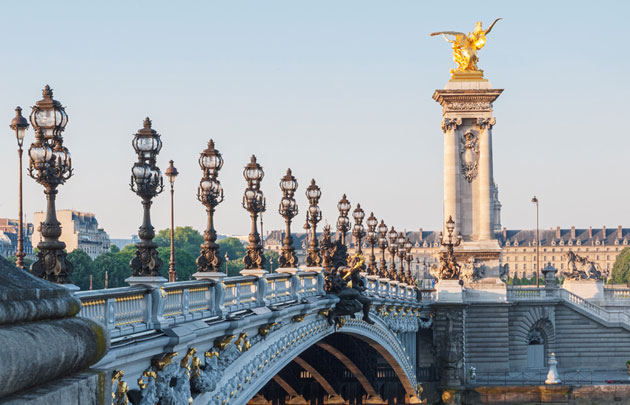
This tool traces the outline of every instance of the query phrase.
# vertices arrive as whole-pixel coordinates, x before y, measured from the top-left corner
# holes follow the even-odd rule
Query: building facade
[[[98,223],[94,214],[75,211],[73,210],[57,210],[57,218],[61,225],[62,233],[59,239],[65,243],[67,252],[71,252],[77,249],[81,249],[93,259],[102,254],[110,251],[110,242],[109,235],[102,229],[98,227]],[[45,220],[45,212],[36,212],[34,215],[34,223],[39,224]],[[33,234],[33,241],[36,243],[41,240],[40,227],[38,226]]]
[[[0,218],[0,256],[7,257],[15,255],[17,251],[17,244],[19,232],[19,221],[16,219]],[[32,223],[23,223],[23,231],[24,251],[26,257],[33,258],[33,248],[31,238],[34,231],[34,227]]]

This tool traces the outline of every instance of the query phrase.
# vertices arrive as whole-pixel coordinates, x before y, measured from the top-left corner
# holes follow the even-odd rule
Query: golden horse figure
[[[477,51],[483,48],[486,42],[486,37],[491,31],[494,26],[501,18],[497,18],[489,27],[487,30],[483,30],[481,22],[477,22],[475,28],[472,33],[466,34],[462,32],[450,31],[444,31],[431,33],[430,36],[442,35],[448,42],[452,44],[453,53],[453,57],[458,66],[457,69],[451,70],[451,73],[473,71],[479,71],[477,64],[478,60]],[[451,40],[448,36],[451,36],[455,38]]]

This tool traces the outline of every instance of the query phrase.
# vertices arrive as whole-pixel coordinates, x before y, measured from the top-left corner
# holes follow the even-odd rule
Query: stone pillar
[[[459,194],[458,187],[459,169],[460,165],[457,127],[462,124],[461,118],[444,118],[442,122],[442,129],[444,132],[444,171],[443,181],[444,193],[443,211],[444,215],[443,228],[443,233],[447,235],[446,225],[446,221],[450,216],[455,220],[455,233],[459,232],[460,228],[458,218],[458,203],[457,199]]]
[[[479,241],[487,241],[494,239],[493,224],[493,216],[494,212],[493,201],[493,171],[492,148],[492,127],[495,123],[495,118],[478,118],[477,123],[479,130],[479,153],[478,176],[479,177],[478,190],[479,202],[477,206],[478,210],[478,231],[477,235]]]

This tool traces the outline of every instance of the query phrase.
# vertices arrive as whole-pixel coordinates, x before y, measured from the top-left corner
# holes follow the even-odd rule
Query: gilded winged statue
[[[501,18],[497,18],[489,27],[487,30],[483,30],[481,22],[477,22],[475,28],[472,33],[465,34],[461,32],[451,31],[434,32],[430,34],[431,36],[442,35],[448,42],[452,44],[453,53],[453,57],[458,66],[453,72],[474,71],[478,71],[477,63],[478,61],[477,51],[483,48],[486,42],[486,37],[491,31],[494,26]],[[454,37],[454,39],[449,38],[448,36]]]

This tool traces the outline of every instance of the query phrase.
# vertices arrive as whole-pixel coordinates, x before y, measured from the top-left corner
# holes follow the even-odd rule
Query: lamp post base
[[[144,285],[154,288],[158,288],[169,281],[161,276],[132,276],[124,280],[131,286]]]

